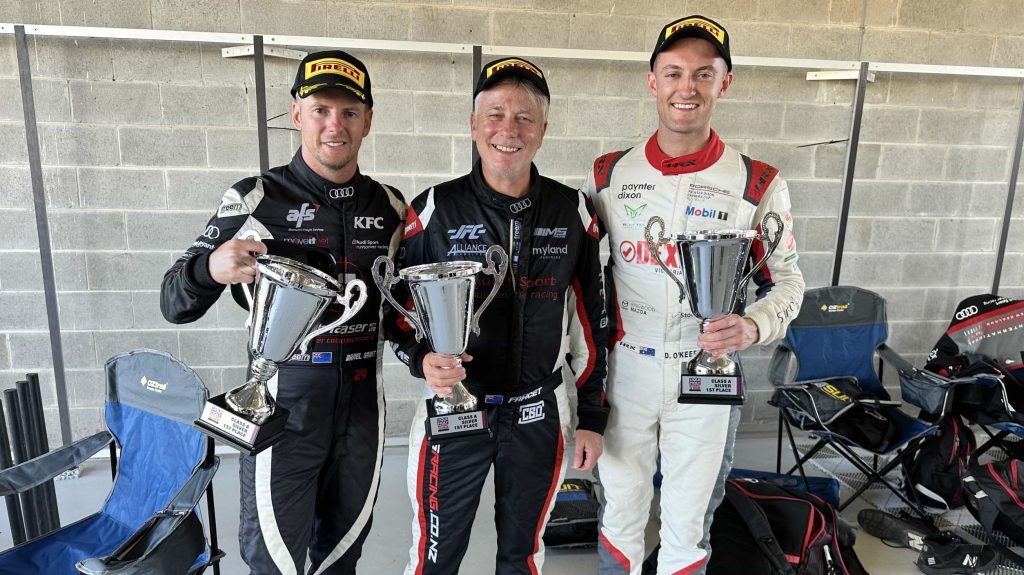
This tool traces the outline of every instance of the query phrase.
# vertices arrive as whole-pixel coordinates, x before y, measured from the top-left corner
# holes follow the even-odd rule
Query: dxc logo
[[[383,229],[383,217],[373,217],[363,216],[361,217],[355,217],[354,222],[354,228],[359,229],[368,229],[372,228],[379,229]]]
[[[290,222],[295,222],[295,228],[300,228],[304,222],[314,220],[315,209],[309,207],[310,203],[303,203],[297,210],[289,210],[286,220]]]
[[[220,230],[217,226],[209,225],[201,236],[212,240],[216,240],[220,235]]]
[[[453,240],[474,240],[479,239],[482,235],[486,234],[486,230],[484,226],[480,224],[476,224],[472,225],[462,225],[457,229],[452,229],[448,230],[449,238]]]

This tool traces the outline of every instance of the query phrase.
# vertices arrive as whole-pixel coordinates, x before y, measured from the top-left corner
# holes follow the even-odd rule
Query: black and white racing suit
[[[236,183],[226,193],[204,232],[167,272],[162,284],[161,309],[168,322],[185,323],[198,319],[216,302],[225,287],[211,278],[207,264],[210,253],[227,240],[248,234],[329,250],[337,260],[341,284],[358,277],[368,285],[366,303],[350,321],[315,339],[307,352],[284,363],[269,384],[277,403],[290,411],[283,440],[255,456],[240,457],[241,513],[239,536],[241,555],[254,574],[303,573],[308,549],[313,573],[353,573],[369,528],[380,477],[385,422],[382,370],[381,296],[369,272],[376,256],[396,254],[406,207],[400,193],[357,172],[350,182],[338,185],[321,178],[306,165],[299,150],[290,163]],[[337,310],[328,310],[324,322],[337,318]],[[224,382],[226,390],[245,382]]]
[[[490,433],[438,442],[425,437],[426,407],[421,401],[410,432],[408,474],[409,491],[414,510],[413,542],[406,574],[455,574],[465,553],[483,484],[493,464],[496,498],[497,574],[537,574],[542,568],[544,549],[541,537],[565,471],[564,444],[570,431],[571,415],[563,379],[572,380],[564,369],[569,354],[578,397],[578,429],[603,433],[608,411],[604,401],[606,324],[596,219],[590,204],[581,193],[531,171],[531,190],[518,199],[497,193],[484,182],[479,162],[470,174],[429,189],[410,203],[399,267],[450,260],[484,261],[484,250],[497,243],[510,254],[508,272],[497,296],[480,318],[480,335],[469,338],[465,385],[486,412]],[[421,378],[423,356],[430,351],[427,342],[416,342],[405,320],[387,324],[396,354]],[[494,284],[480,273],[474,299],[478,307]]]
[[[670,159],[659,148],[655,134],[645,145],[598,158],[584,188],[610,241],[608,293],[610,328],[608,399],[613,408],[605,436],[605,450],[598,466],[606,500],[600,530],[599,573],[640,575],[644,554],[644,529],[648,522],[656,460],[661,453],[661,547],[658,574],[703,574],[711,515],[724,494],[723,482],[731,466],[734,438],[740,412],[739,406],[678,404],[681,371],[698,350],[699,323],[692,315],[687,301],[679,302],[680,289],[650,255],[643,232],[651,216],[660,216],[666,221],[666,234],[731,228],[758,229],[766,211],[774,211],[784,220],[785,234],[765,267],[754,276],[759,300],[746,307],[745,316],[757,324],[761,344],[780,338],[798,311],[805,286],[797,262],[788,189],[775,167],[749,158],[726,146],[713,131],[708,145],[698,153]],[[659,255],[676,274],[684,273],[675,244],[662,247]],[[757,262],[764,253],[764,242],[754,241],[750,259]]]

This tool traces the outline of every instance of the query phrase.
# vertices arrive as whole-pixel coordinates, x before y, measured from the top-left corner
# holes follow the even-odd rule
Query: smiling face
[[[369,133],[372,119],[372,110],[345,90],[328,88],[292,102],[292,118],[294,126],[301,132],[302,140],[301,148],[304,161],[316,173],[327,180],[337,183],[345,183],[353,177],[357,168],[358,152],[364,137]]]
[[[677,41],[658,55],[652,72],[647,73],[650,92],[656,99],[659,118],[659,143],[663,137],[678,141],[698,141],[702,145],[710,136],[711,120],[718,98],[725,94],[733,78],[722,58],[710,42],[697,38],[684,38]]]
[[[475,110],[471,115],[471,134],[479,153],[484,177],[488,184],[497,191],[514,195],[522,195],[528,190],[531,164],[542,143],[547,124],[545,116],[546,108],[544,97],[538,93],[533,93],[523,86],[512,83],[497,85],[477,95]]]

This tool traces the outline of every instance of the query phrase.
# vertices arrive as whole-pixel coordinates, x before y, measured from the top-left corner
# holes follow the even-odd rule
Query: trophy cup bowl
[[[426,337],[433,352],[452,357],[461,364],[460,357],[467,347],[470,333],[479,334],[479,318],[499,291],[507,269],[508,257],[503,248],[493,244],[484,255],[488,265],[470,261],[445,261],[408,267],[401,270],[394,277],[394,263],[386,256],[379,256],[373,264],[372,274],[383,295],[414,327],[417,341]],[[434,397],[434,408],[438,414],[457,413],[476,410],[477,400],[460,381],[453,388],[451,397]],[[488,296],[474,312],[475,276],[481,272],[494,277],[494,283]],[[390,292],[392,286],[402,280],[406,281],[412,298],[415,311],[411,312],[394,300]],[[382,264],[386,267],[383,276],[379,272]]]
[[[360,280],[349,281],[343,292],[337,280],[315,268],[284,257],[262,254],[256,256],[259,275],[251,295],[248,289],[243,290],[250,306],[248,349],[250,357],[250,376],[247,382],[223,395],[211,399],[199,421],[200,427],[215,433],[217,437],[251,453],[260,450],[253,445],[272,441],[271,435],[282,430],[286,416],[276,418],[272,429],[269,423],[278,411],[266,383],[277,373],[279,364],[288,361],[298,348],[303,354],[314,338],[350,320],[365,303],[367,295],[365,283]],[[336,321],[317,327],[324,312],[334,301],[340,304],[342,312]]]
[[[665,224],[661,217],[655,216],[650,219],[645,230],[645,238],[652,256],[665,272],[680,287],[680,303],[685,296],[692,313],[700,322],[700,332],[703,333],[708,321],[734,313],[737,303],[743,296],[748,281],[767,261],[779,244],[784,230],[781,218],[775,212],[767,212],[761,223],[762,235],[755,230],[735,229],[707,230],[664,236]],[[708,352],[701,350],[687,365],[683,378],[687,380],[687,374],[699,377],[689,378],[681,393],[680,400],[686,397],[692,402],[726,403],[742,403],[744,395],[739,366],[726,354],[713,360]],[[665,265],[657,251],[660,246],[670,241],[674,243],[683,265],[683,276],[682,280]],[[755,239],[768,242],[764,255],[744,274],[751,246]],[[722,401],[713,398],[705,400],[693,394],[723,395]],[[769,238],[767,230],[769,220],[776,224],[775,234]],[[660,227],[657,239],[652,233],[654,226]]]

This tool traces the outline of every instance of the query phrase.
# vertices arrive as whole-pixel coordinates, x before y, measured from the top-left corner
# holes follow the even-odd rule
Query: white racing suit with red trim
[[[521,199],[498,194],[485,183],[479,162],[470,174],[427,190],[410,203],[398,267],[453,260],[483,261],[486,248],[497,243],[510,254],[508,272],[496,297],[480,318],[480,334],[469,337],[465,384],[485,412],[490,433],[439,441],[425,437],[426,403],[421,402],[411,428],[409,444],[408,487],[414,511],[413,538],[406,575],[456,574],[466,551],[483,484],[493,465],[497,540],[496,574],[537,575],[542,569],[544,554],[542,535],[567,466],[563,450],[571,428],[571,414],[564,384],[567,353],[576,379],[578,428],[602,434],[609,413],[604,401],[607,331],[597,223],[592,207],[581,193],[531,171],[531,189]],[[422,377],[422,358],[430,350],[426,341],[417,342],[405,320],[385,324],[398,357],[409,365],[413,376]],[[478,307],[494,285],[490,277],[478,273],[474,302]]]
[[[613,408],[605,436],[605,451],[597,466],[605,496],[599,539],[599,575],[640,574],[644,555],[644,529],[648,521],[657,456],[660,450],[663,478],[661,497],[661,547],[658,574],[703,574],[709,551],[708,531],[712,514],[724,494],[724,479],[730,470],[739,406],[677,404],[681,372],[698,351],[699,322],[692,315],[687,301],[680,302],[680,289],[651,257],[643,236],[646,223],[654,215],[666,221],[666,234],[719,229],[757,229],[767,211],[778,212],[786,228],[780,244],[764,269],[755,275],[758,301],[746,307],[745,315],[757,324],[761,344],[780,338],[799,309],[805,287],[797,262],[787,186],[776,169],[725,146],[714,132],[706,148],[694,154],[669,159],[658,147],[655,134],[645,145],[597,158],[584,190],[594,202],[603,231],[609,236],[611,254],[606,274],[610,323],[608,401]],[[664,245],[659,255],[676,274],[684,273],[675,245]],[[757,262],[765,252],[764,242],[753,242],[750,261]]]

